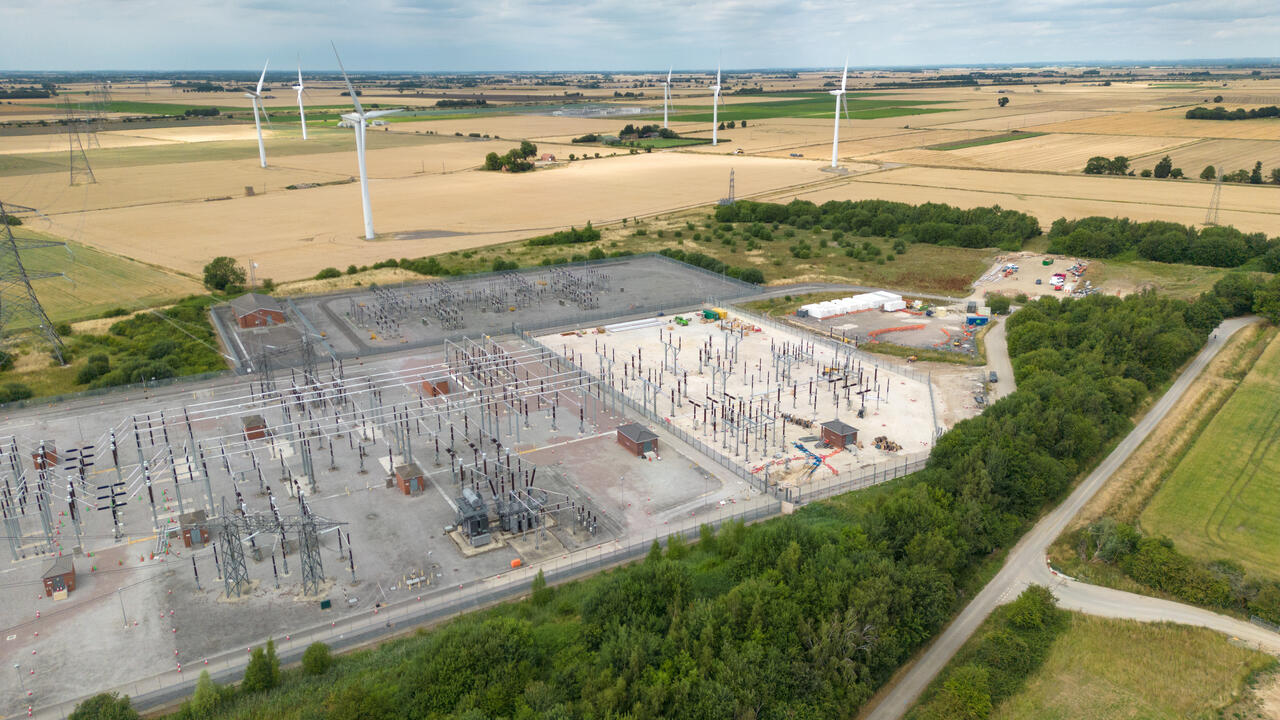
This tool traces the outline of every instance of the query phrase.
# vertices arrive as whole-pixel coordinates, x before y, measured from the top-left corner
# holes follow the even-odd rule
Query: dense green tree
[[[498,153],[490,151],[486,156],[484,163],[484,170],[495,171],[503,169],[503,162],[502,157],[498,155]]]
[[[998,100],[998,106],[1002,108],[1008,105],[1010,101],[1009,97],[1005,96],[1001,96]]]
[[[1262,162],[1258,161],[1251,172],[1249,182],[1252,184],[1263,184]]]
[[[1173,166],[1170,156],[1166,155],[1154,166],[1153,173],[1154,177],[1159,178],[1167,178],[1170,174]]]
[[[1004,295],[998,294],[989,294],[986,298],[987,304],[993,314],[1000,315],[1004,315],[1008,314],[1011,306],[1010,298]]]
[[[231,287],[243,285],[246,278],[244,268],[237,263],[233,258],[225,256],[219,256],[210,261],[203,269],[203,283],[207,288],[217,291],[223,291]]]
[[[1264,285],[1256,290],[1254,297],[1253,311],[1276,325],[1280,325],[1280,275],[1275,275]]]
[[[519,152],[520,157],[525,158],[533,157],[537,155],[537,145],[527,140],[525,140],[520,143]]]
[[[1203,180],[1214,180],[1216,177],[1216,171],[1214,165],[1207,165],[1202,171],[1199,177]]]
[[[93,696],[78,704],[74,710],[67,716],[68,720],[139,720],[139,715],[132,707],[128,696],[119,696],[115,693],[103,693]]]

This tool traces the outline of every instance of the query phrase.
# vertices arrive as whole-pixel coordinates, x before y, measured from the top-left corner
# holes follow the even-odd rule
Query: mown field
[[[118,307],[133,310],[164,304],[184,296],[204,292],[198,281],[122,257],[108,254],[86,246],[69,243],[68,248],[48,247],[22,251],[22,261],[28,272],[65,272],[69,279],[50,278],[33,281],[33,287],[46,312],[54,322],[66,322],[100,316],[103,311]],[[32,231],[20,229],[17,235],[21,237],[45,237]]]
[[[834,106],[833,97],[827,94],[806,94],[795,96],[795,100],[786,100],[728,104],[720,109],[717,116],[720,121],[758,120],[772,118],[823,118],[831,116]],[[891,100],[865,99],[861,94],[851,93],[847,96],[849,117],[853,119],[866,119],[930,113],[947,112],[947,109],[924,107],[940,103],[937,101]],[[712,121],[712,112],[707,108],[697,106],[679,106],[675,118],[681,121]]]
[[[1210,422],[1140,515],[1140,524],[1145,534],[1169,536],[1181,551],[1204,562],[1229,559],[1242,565],[1248,573],[1275,580],[1280,579],[1280,569],[1274,561],[1280,551],[1280,408],[1280,341],[1273,340],[1237,389]]]
[[[1233,645],[1225,635],[1203,628],[1110,619],[1071,613],[1069,629],[1054,642],[1042,667],[1028,678],[1022,690],[992,709],[991,720],[1106,720],[1261,717],[1248,713],[1248,679],[1276,663],[1269,655]]]
[[[241,160],[258,158],[257,141],[230,140],[192,143],[182,142],[134,147],[92,149],[86,152],[92,168],[99,169],[132,167],[220,160]],[[309,139],[304,142],[296,125],[279,124],[268,141],[268,159],[333,152],[352,152],[353,142],[350,130],[313,127],[309,116]],[[0,154],[0,176],[15,176],[54,172],[67,173],[67,152]],[[417,146],[456,141],[452,136],[380,132],[369,132],[368,149]]]
[[[979,138],[953,143],[930,146],[925,149],[943,151],[956,150],[965,148],[997,144],[1036,137],[1043,135],[1045,133],[1031,132],[1019,132]]]

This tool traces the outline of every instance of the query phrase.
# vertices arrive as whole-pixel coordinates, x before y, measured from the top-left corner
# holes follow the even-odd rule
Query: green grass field
[[[1280,341],[1272,341],[1231,397],[1215,415],[1139,516],[1145,534],[1169,536],[1183,553],[1204,561],[1229,559],[1240,563],[1248,573],[1280,581],[1280,568],[1275,561],[1280,549],[1280,401]]]
[[[828,94],[798,96],[793,100],[727,104],[720,109],[717,118],[723,122],[786,117],[791,118],[830,118],[834,108],[834,102]],[[868,100],[857,94],[849,94],[848,99],[849,117],[855,119],[868,119],[949,111],[945,109],[922,107],[938,103],[934,101],[881,100]],[[693,106],[680,106],[675,118],[682,121],[701,122],[712,120],[712,113],[703,107]]]
[[[954,143],[932,146],[927,149],[947,151],[1007,142],[1040,136],[1047,133],[1033,132],[1016,132]]]
[[[173,143],[136,147],[95,149],[86,151],[91,164],[96,169],[223,160],[255,159],[258,152],[256,142],[247,140],[192,143]],[[300,132],[282,128],[270,142],[270,154],[273,158],[334,152],[350,152],[352,148],[352,130],[313,127],[309,116],[309,141],[302,142]],[[9,176],[67,171],[67,154],[63,152],[0,155],[0,176]],[[370,131],[368,135],[368,147],[372,149],[414,146],[459,141],[452,136]],[[477,154],[478,164],[484,153]]]
[[[1247,713],[1248,679],[1275,664],[1274,657],[1231,644],[1226,636],[1207,629],[1167,624],[1151,624],[1094,617],[1072,613],[1070,628],[1055,641],[1043,666],[1029,678],[1023,689],[993,709],[991,720],[1109,720],[1260,717]]]
[[[33,287],[46,312],[55,323],[98,317],[105,310],[120,307],[132,310],[168,303],[185,296],[205,292],[198,281],[125,258],[104,253],[86,246],[68,243],[69,250],[58,246],[22,251],[22,262],[29,272],[65,272],[69,279],[50,278],[33,281]],[[23,228],[16,234],[20,237],[46,237]]]

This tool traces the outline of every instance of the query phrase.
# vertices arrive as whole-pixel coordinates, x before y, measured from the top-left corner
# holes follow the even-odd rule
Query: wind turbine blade
[[[673,69],[673,65],[669,68],[669,72],[667,78],[667,84],[669,85],[671,81]]]
[[[847,86],[848,59],[846,56],[846,59],[842,78],[841,89],[842,91],[846,90]]]
[[[358,115],[363,116],[364,112],[359,101],[354,88],[351,83],[342,63],[335,44],[331,40],[331,45],[333,48],[347,87],[355,109]]]
[[[396,108],[398,109],[376,110],[370,111],[364,114],[365,119],[370,119],[401,112],[405,109],[401,108]]]
[[[269,58],[267,62],[268,63],[264,63],[264,67],[261,75],[257,85],[256,91],[259,95],[262,92],[265,76],[269,62]]]
[[[846,119],[851,121],[847,104],[847,95],[842,93],[841,98],[841,102],[843,106],[846,118]]]
[[[300,66],[300,59],[299,57],[298,66],[298,84],[301,88],[303,85],[302,76]]]

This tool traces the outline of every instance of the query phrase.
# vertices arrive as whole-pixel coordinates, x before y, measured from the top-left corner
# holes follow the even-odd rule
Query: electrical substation
[[[252,644],[432,597],[461,593],[518,568],[533,568],[724,517],[725,508],[755,508],[765,513],[806,498],[809,485],[840,483],[867,471],[876,483],[915,468],[906,456],[928,451],[937,430],[928,377],[791,327],[722,307],[758,289],[654,256],[271,302],[255,299],[218,309],[214,322],[240,370],[237,375],[200,383],[129,391],[12,411],[0,439],[0,505],[11,569],[0,583],[10,653],[24,682],[0,688],[8,707],[29,691],[47,704],[198,664]],[[75,687],[57,675],[55,658],[72,652],[99,657]],[[821,425],[833,420],[857,429],[842,448],[820,440]]]

